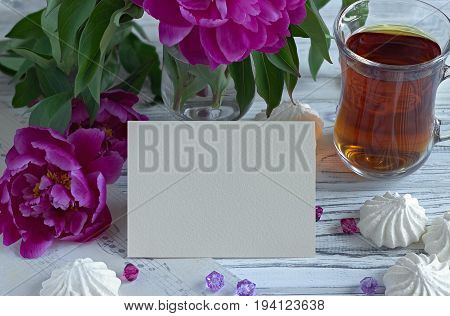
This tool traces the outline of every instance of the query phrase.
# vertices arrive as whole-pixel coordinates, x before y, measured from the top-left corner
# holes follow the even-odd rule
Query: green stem
[[[223,96],[221,92],[219,91],[213,91],[212,107],[215,109],[221,108],[220,107],[222,103]]]
[[[182,91],[179,90],[181,90],[179,87],[175,89],[174,97],[173,102],[173,108],[175,112],[180,112],[182,104]]]

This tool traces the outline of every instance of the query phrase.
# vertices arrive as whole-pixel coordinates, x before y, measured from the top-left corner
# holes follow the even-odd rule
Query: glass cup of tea
[[[433,146],[438,142],[450,139],[440,135],[440,121],[435,117],[434,110],[437,91],[441,82],[450,77],[450,71],[445,62],[450,53],[450,19],[438,8],[419,0],[361,0],[344,9],[337,18],[334,29],[336,41],[339,49],[342,72],[342,91],[334,131],[334,142],[338,152],[345,164],[357,174],[370,178],[393,178],[407,175],[418,169],[426,160],[430,154]]]

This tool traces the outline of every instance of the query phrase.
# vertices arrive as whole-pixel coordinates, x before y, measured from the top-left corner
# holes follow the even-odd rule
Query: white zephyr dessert
[[[318,139],[322,136],[322,132],[324,125],[324,123],[317,112],[311,108],[308,104],[303,104],[297,100],[295,104],[291,101],[286,101],[272,111],[271,115],[268,119],[267,116],[266,111],[262,111],[262,112],[256,115],[255,120],[260,121],[266,120],[271,121],[311,121],[315,123],[315,131],[316,139]]]
[[[55,269],[52,273],[50,278],[42,283],[42,288],[40,292],[40,296],[117,296],[121,282],[116,276],[115,272],[108,269],[105,263],[101,262],[95,262],[91,259],[78,259],[59,269]]]
[[[384,284],[386,288],[385,294],[391,296],[446,296],[450,295],[450,271],[448,263],[440,262],[435,255],[429,257],[423,254],[419,255],[411,253],[399,259],[393,267],[389,268],[383,278]]]
[[[427,231],[422,238],[425,245],[425,251],[429,254],[434,254],[438,257],[441,262],[450,262],[450,211],[443,216],[443,217],[435,219],[432,224],[428,227]]]
[[[365,203],[360,210],[360,221],[358,226],[362,235],[371,240],[379,247],[385,246],[389,248],[404,247],[408,246],[413,243],[418,242],[425,231],[426,227],[427,219],[424,208],[420,206],[418,200],[412,197],[408,194],[402,196],[397,193],[388,192],[382,196],[377,196]]]

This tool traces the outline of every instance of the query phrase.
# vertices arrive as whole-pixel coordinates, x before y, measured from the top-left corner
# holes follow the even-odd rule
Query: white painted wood
[[[332,44],[331,53],[334,64],[325,64],[322,69],[316,82],[312,81],[307,64],[307,55],[310,41],[301,38],[298,42],[301,59],[301,72],[303,76],[295,93],[296,98],[309,104],[320,113],[326,124],[325,135],[318,145],[317,160],[317,204],[323,206],[325,211],[321,221],[317,225],[317,257],[313,259],[301,259],[217,260],[223,265],[242,278],[249,278],[257,284],[259,293],[263,295],[308,294],[359,294],[359,281],[366,276],[374,276],[380,281],[386,269],[402,256],[409,252],[423,252],[423,245],[419,243],[405,249],[381,249],[374,247],[360,235],[347,236],[340,233],[340,219],[348,217],[358,217],[358,209],[364,201],[388,190],[413,194],[425,208],[430,219],[450,211],[450,142],[438,144],[426,164],[414,174],[404,179],[390,182],[370,181],[360,178],[346,169],[340,161],[332,145],[331,136],[335,111],[340,92],[340,71],[338,63],[336,45]],[[436,113],[445,125],[444,132],[450,132],[450,80],[442,84],[438,92]],[[13,90],[8,84],[8,78],[0,75],[0,106],[9,106]],[[326,23],[330,28],[340,8],[340,0],[332,0],[322,11]],[[154,120],[167,120],[167,113],[159,107],[139,107]],[[18,14],[1,14],[0,37],[18,19]],[[141,22],[148,31],[153,42],[157,44],[157,34],[155,21],[148,18]],[[446,0],[427,0],[431,3],[450,15],[450,2]],[[245,118],[250,119],[264,107],[262,100],[258,99]],[[118,184],[122,191],[126,192],[126,172]],[[7,0],[0,0],[0,14],[7,9],[1,4]],[[23,5],[19,10],[33,10],[29,5]],[[42,0],[30,1],[43,4]]]

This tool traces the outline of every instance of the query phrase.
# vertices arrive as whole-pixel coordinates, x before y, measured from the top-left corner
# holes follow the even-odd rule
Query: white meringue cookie
[[[308,104],[303,104],[297,100],[295,104],[291,101],[286,101],[279,106],[273,110],[269,118],[268,118],[265,110],[255,116],[255,120],[260,121],[266,120],[271,121],[310,121],[315,122],[316,139],[318,139],[322,136],[324,123],[317,112],[312,109]]]
[[[399,259],[393,267],[389,268],[383,278],[384,284],[386,288],[385,294],[391,296],[446,296],[450,295],[450,270],[447,262],[441,263],[435,255],[429,257],[423,254],[419,255],[411,253]]]
[[[52,273],[50,278],[42,283],[42,288],[40,292],[40,296],[117,296],[121,282],[116,276],[115,272],[108,269],[105,263],[101,262],[95,262],[88,258],[86,259],[78,259],[59,269],[55,269]]]
[[[358,226],[362,235],[371,240],[379,247],[385,246],[389,248],[404,247],[408,246],[414,242],[418,242],[425,231],[427,220],[424,208],[420,206],[418,200],[412,197],[408,194],[402,196],[397,193],[388,192],[383,196],[377,196],[365,203],[360,210],[360,220]]]
[[[450,261],[450,211],[443,216],[443,217],[435,219],[432,224],[428,227],[427,231],[422,238],[424,242],[425,246],[425,250],[429,255],[434,254],[438,257],[441,262],[446,262]]]

